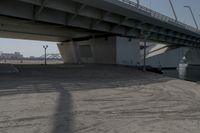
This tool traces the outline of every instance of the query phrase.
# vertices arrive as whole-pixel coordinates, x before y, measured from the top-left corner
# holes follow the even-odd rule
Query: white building
[[[8,53],[2,53],[4,52],[0,53],[0,58],[5,59],[22,59],[23,57],[23,56],[20,52]]]

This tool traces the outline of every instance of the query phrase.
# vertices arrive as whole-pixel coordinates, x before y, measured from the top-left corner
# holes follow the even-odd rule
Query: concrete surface
[[[70,65],[66,66],[51,66],[47,67],[37,66],[17,66],[21,73],[13,75],[0,75],[0,133],[191,133],[199,133],[200,129],[200,85],[195,83],[170,78],[150,73],[145,73],[133,69],[113,66],[77,66]]]
[[[88,63],[107,64],[116,64],[116,41],[118,37],[116,36],[114,37],[107,37],[107,40],[105,37],[99,38],[93,38],[88,40],[65,42],[59,43],[57,44],[60,52],[63,59],[64,63]],[[80,48],[83,46],[88,46],[88,50],[84,51],[84,50]],[[90,55],[88,56],[81,55],[84,53],[86,55]],[[128,40],[127,37],[126,39]]]

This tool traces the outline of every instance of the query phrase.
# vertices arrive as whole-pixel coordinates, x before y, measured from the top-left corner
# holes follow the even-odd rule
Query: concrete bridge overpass
[[[0,22],[0,31],[5,33],[0,36],[6,37],[6,32],[11,32],[23,34],[32,34],[36,35],[45,36],[56,37],[50,40],[63,41],[68,39],[98,34],[115,34],[125,36],[138,38],[142,38],[144,33],[148,32],[148,39],[167,43],[172,44],[183,45],[198,46],[200,42],[200,31],[190,26],[177,21],[173,19],[163,15],[159,13],[146,8],[142,6],[137,6],[137,4],[128,0],[1,0],[0,9],[0,13],[1,17]]]
[[[135,3],[129,0],[2,0],[0,6],[0,37],[18,38],[38,40],[46,40],[63,42],[69,45],[59,45],[62,56],[68,56],[75,62],[79,61],[78,57],[81,53],[77,51],[76,41],[80,41],[90,40],[83,43],[96,43],[94,38],[105,38],[107,41],[107,37],[111,37],[112,42],[121,43],[127,43],[127,41],[120,41],[124,39],[117,39],[116,36],[127,37],[130,39],[139,39],[165,43],[169,45],[181,46],[198,47],[200,46],[200,31],[190,26],[175,20],[145,7],[139,6]],[[103,52],[106,53],[103,58],[113,59],[110,54],[111,53],[115,54],[117,50],[111,50],[117,46],[108,47],[107,45],[110,41],[105,42],[101,39],[101,44],[98,45],[104,44],[106,46],[101,46],[101,50],[98,46],[93,46],[93,53],[99,53]],[[138,44],[138,41],[134,41],[134,44]],[[105,62],[110,62],[110,60],[106,60]],[[100,41],[100,40],[96,39],[96,41]]]

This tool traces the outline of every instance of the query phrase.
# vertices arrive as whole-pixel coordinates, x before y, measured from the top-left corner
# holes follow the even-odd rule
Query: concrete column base
[[[73,42],[61,42],[63,43],[58,43],[57,45],[61,55],[63,59],[64,63],[78,63],[77,54],[76,55],[76,50],[75,46]]]
[[[108,37],[94,38],[87,40],[72,42],[63,42],[58,44],[58,47],[60,51],[62,58],[63,56],[64,63],[87,63],[108,64],[117,64],[135,66],[139,64],[140,60],[140,45],[139,40],[132,39],[124,37],[112,36]]]

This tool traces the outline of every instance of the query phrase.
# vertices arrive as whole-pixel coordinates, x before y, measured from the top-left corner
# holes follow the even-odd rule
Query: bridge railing
[[[167,16],[155,11],[141,5],[139,5],[136,3],[130,0],[117,0],[122,2],[124,3],[132,6],[141,11],[143,11],[140,13],[145,13],[147,15],[152,17],[156,19],[158,19],[167,23],[172,24],[181,28],[182,28],[198,33],[200,33],[200,31],[197,29],[189,25],[183,23]]]

